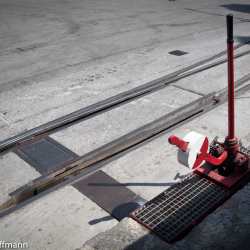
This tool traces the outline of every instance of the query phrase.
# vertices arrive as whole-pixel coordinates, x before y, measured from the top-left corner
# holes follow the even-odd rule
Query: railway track
[[[137,98],[147,93],[149,93],[178,80],[217,66],[226,62],[227,62],[227,59],[223,59],[205,66],[198,68],[197,67],[201,66],[207,63],[226,55],[227,51],[226,50],[206,59],[187,67],[165,76],[140,86],[94,104],[62,117],[25,132],[1,142],[0,143],[0,153],[10,148],[34,137],[52,130],[69,124],[76,121],[92,115],[105,110],[111,107],[114,107],[123,103],[129,100],[131,101],[135,98]],[[239,54],[235,55],[235,59],[241,57],[250,53],[250,49]],[[233,50],[235,50],[241,47],[250,42],[250,40],[246,42],[241,44],[236,45]]]
[[[193,117],[201,114],[227,99],[227,87],[216,92],[211,93],[154,121],[139,128],[100,148],[100,150],[89,153],[87,156],[80,157],[74,162],[56,171],[49,172],[36,179],[30,183],[18,189],[11,194],[12,198],[4,204],[0,206],[0,218],[19,208],[29,202],[66,184],[71,183],[80,176],[89,174],[99,169],[107,162],[122,155],[122,153],[143,142]],[[4,152],[7,150],[14,150],[17,145],[21,144],[25,141],[30,140],[49,131],[53,131],[54,129],[61,128],[74,122],[106,110],[111,107],[115,107],[135,98],[141,97],[145,94],[159,89],[164,86],[173,82],[219,65],[228,61],[226,58],[204,66],[201,66],[226,54],[226,50],[218,54],[200,62],[161,78],[126,92],[110,98],[43,125],[11,138],[0,143],[0,152]],[[235,82],[235,86],[237,87],[236,94],[239,94],[249,89],[250,85],[240,88],[242,84],[250,80],[250,73]],[[235,55],[235,59],[250,53],[250,49],[239,54]],[[235,49],[242,47],[245,44],[235,45]]]

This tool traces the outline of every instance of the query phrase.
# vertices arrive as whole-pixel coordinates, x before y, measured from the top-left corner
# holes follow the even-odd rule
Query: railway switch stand
[[[228,89],[228,134],[224,141],[219,142],[217,135],[210,144],[207,137],[193,131],[187,134],[183,140],[173,135],[169,137],[169,143],[178,147],[178,161],[182,164],[195,170],[188,175],[154,198],[131,213],[131,217],[160,236],[163,239],[169,243],[179,240],[184,236],[198,223],[225,201],[249,180],[250,171],[249,150],[241,146],[235,134],[234,119],[234,64],[233,45],[234,41],[233,36],[233,17],[230,13],[227,17],[227,33]]]

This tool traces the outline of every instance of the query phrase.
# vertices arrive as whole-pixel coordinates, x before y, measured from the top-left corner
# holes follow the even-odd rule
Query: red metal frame
[[[246,161],[245,164],[245,171],[238,175],[234,173],[233,173],[226,177],[219,174],[214,171],[215,169],[208,163],[207,162],[205,163],[194,171],[196,174],[204,178],[205,178],[229,191],[231,191],[242,181],[246,178],[249,178],[250,172],[250,161]]]

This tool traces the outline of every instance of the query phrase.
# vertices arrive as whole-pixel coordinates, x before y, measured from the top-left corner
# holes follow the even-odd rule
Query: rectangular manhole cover
[[[50,138],[45,138],[43,139],[38,141],[32,142],[28,145],[22,146],[14,152],[38,171],[42,174],[49,170],[50,170],[61,164],[62,164],[71,160],[75,157],[77,157],[78,156],[63,146],[52,139]]]
[[[169,188],[162,193],[133,212],[131,213],[131,217],[157,234],[162,238],[169,243],[171,243],[175,241],[192,227],[194,222],[196,222],[211,210],[216,205],[226,197],[227,191],[208,181],[194,174],[191,174]]]
[[[175,50],[168,53],[170,54],[178,56],[181,56],[189,53],[184,51],[179,50]]]

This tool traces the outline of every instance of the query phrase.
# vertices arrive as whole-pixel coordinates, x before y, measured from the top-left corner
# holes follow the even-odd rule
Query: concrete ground
[[[226,23],[225,16],[230,12],[234,14],[234,32],[236,44],[249,40],[249,6],[247,0],[243,0],[239,2],[229,1],[186,1],[182,0],[174,1],[158,0],[153,2],[137,0],[132,2],[122,1],[102,1],[98,3],[90,1],[64,1],[58,0],[38,2],[34,1],[24,1],[4,0],[0,2],[1,20],[0,28],[1,44],[0,83],[0,126],[2,130],[0,141],[5,139],[107,98],[168,74],[211,56],[226,49]],[[168,53],[175,50],[181,50],[189,53],[183,56],[175,56]]]
[[[69,184],[36,200],[20,209],[2,218],[0,222],[1,237],[7,242],[28,242],[31,249],[59,249],[73,249],[83,247],[80,249],[244,249],[248,241],[248,234],[250,227],[248,212],[250,208],[249,195],[249,184],[238,192],[196,227],[182,240],[170,245],[164,242],[131,219],[125,218],[120,223],[89,199]],[[227,101],[221,105],[176,128],[171,131],[165,132],[135,148],[121,157],[103,166],[101,170],[134,192],[147,200],[151,199],[192,171],[177,162],[177,148],[168,143],[168,137],[173,134],[181,138],[190,131],[195,131],[207,135],[210,141],[217,134],[222,140],[226,136],[225,129],[221,124],[227,124]],[[236,97],[236,133],[246,147],[250,147],[250,131],[245,125],[248,121],[249,113],[248,109],[241,109],[242,105],[249,105],[250,90]]]
[[[70,113],[198,62],[216,54],[226,49],[226,15],[231,12],[234,16],[235,45],[250,40],[249,25],[250,4],[246,0],[238,2],[229,1],[161,1],[101,1],[97,3],[92,1],[45,1],[41,2],[29,1],[2,0],[0,4],[1,21],[0,26],[1,47],[0,80],[0,113],[1,141]],[[120,222],[70,184],[61,188],[38,199],[0,220],[0,241],[11,242],[27,242],[30,249],[84,249],[243,249],[247,249],[245,245],[250,223],[247,214],[249,210],[249,184],[196,227],[182,240],[170,246],[132,220],[127,218]],[[159,90],[96,116],[55,132],[49,136],[78,155],[84,155],[207,94],[227,86],[227,65],[223,64],[219,66],[173,83]],[[190,130],[206,135],[210,141],[217,135],[223,140],[227,134],[227,103],[215,107],[216,108],[173,130],[162,134],[138,146],[121,157],[103,166],[102,171],[124,185],[136,194],[147,200],[151,199],[191,171],[177,162],[177,149],[167,143],[167,139],[172,134],[183,138]],[[13,152],[8,152],[0,155],[0,205],[8,200],[12,192],[42,175]],[[236,97],[236,134],[245,147],[250,147],[250,132],[247,126],[249,117],[248,111],[250,91]],[[235,81],[248,74],[250,55],[235,59]],[[168,53],[175,50],[181,50],[189,53],[182,56],[175,56]],[[235,50],[235,54],[248,50],[250,46],[245,45],[239,49]]]

